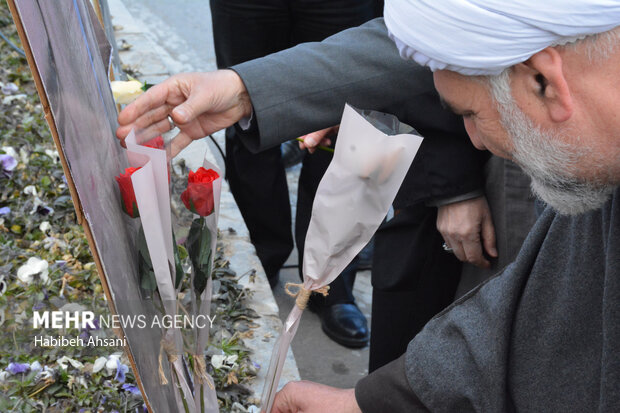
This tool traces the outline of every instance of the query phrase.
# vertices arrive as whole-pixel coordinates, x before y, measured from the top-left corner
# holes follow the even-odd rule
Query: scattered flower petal
[[[84,367],[82,363],[76,360],[70,358],[66,356],[64,356],[57,360],[57,364],[65,370],[67,369],[69,363],[70,364],[75,368],[80,369]]]

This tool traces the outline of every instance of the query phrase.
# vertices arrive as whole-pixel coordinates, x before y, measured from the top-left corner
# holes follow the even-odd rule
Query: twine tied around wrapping
[[[285,290],[286,294],[292,297],[296,297],[296,303],[297,307],[303,310],[307,307],[308,300],[313,292],[321,294],[327,297],[330,286],[325,286],[321,287],[315,290],[308,290],[304,288],[302,283],[292,283],[288,282],[285,286]],[[298,289],[295,292],[291,291],[291,287]]]
[[[175,344],[163,339],[162,339],[160,343],[160,349],[158,361],[159,365],[158,370],[161,385],[167,385],[168,381],[165,375],[163,368],[163,355],[165,351],[167,358],[170,363],[175,363],[178,359],[178,355],[174,353],[176,352]]]
[[[206,364],[204,356],[205,355],[195,354],[194,353],[193,358],[195,362],[195,367],[197,371],[197,376],[199,384],[207,384],[211,390],[214,390],[214,386],[213,384],[207,375],[206,370]]]

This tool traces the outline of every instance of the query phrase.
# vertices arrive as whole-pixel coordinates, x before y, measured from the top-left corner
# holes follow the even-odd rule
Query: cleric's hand
[[[116,132],[118,138],[122,140],[122,144],[132,128],[148,130],[148,134],[154,136],[170,130],[171,126],[168,120],[169,114],[181,132],[172,140],[172,156],[174,156],[195,139],[199,139],[234,124],[244,117],[249,117],[252,112],[251,102],[242,80],[234,71],[228,69],[205,73],[187,73],[175,75],[152,87],[121,111],[118,118],[119,126]]]
[[[300,137],[301,141],[300,140],[299,145],[300,149],[308,149],[309,153],[313,153],[319,145],[329,147],[332,143],[331,137],[337,135],[340,124],[335,126],[330,127],[317,131],[316,131]]]
[[[469,262],[484,269],[490,267],[490,262],[483,256],[483,248],[490,257],[497,257],[495,230],[486,197],[483,196],[438,207],[437,228],[442,235],[447,245],[451,248],[458,259],[464,262]]]
[[[306,381],[300,381],[298,382],[290,382],[279,392],[276,395],[271,413],[325,413],[329,412],[340,413],[362,413],[356,401],[354,393],[354,389],[340,389]]]

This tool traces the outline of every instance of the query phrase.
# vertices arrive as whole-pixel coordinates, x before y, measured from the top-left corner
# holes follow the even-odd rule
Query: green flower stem
[[[137,240],[139,257],[138,268],[140,279],[140,285],[145,294],[146,298],[151,299],[153,294],[157,287],[157,284],[146,241],[144,232],[142,226],[140,227]]]
[[[200,296],[206,287],[208,278],[211,274],[211,239],[212,235],[206,224],[205,218],[201,217],[196,219],[192,222],[186,242],[186,247],[192,263],[194,273],[193,286],[197,296]]]
[[[334,153],[334,149],[325,146],[319,145],[316,148],[333,154]],[[304,139],[300,138],[296,138],[296,140],[300,142],[304,142]]]

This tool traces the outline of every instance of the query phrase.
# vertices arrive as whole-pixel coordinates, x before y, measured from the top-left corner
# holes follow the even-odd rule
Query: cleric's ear
[[[525,84],[528,98],[535,99],[543,106],[549,119],[554,122],[558,123],[567,121],[573,115],[573,101],[567,81],[563,71],[563,63],[561,54],[554,47],[548,47],[533,55],[526,61],[515,66],[514,75],[520,79],[516,80],[520,83]]]

